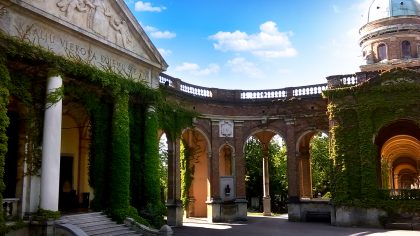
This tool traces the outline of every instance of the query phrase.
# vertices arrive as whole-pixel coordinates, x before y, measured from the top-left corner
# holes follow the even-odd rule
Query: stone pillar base
[[[210,201],[206,201],[207,207],[207,218],[209,222],[222,222],[223,219],[221,213],[221,206],[222,202],[221,199],[211,199]]]
[[[247,205],[248,201],[246,199],[242,198],[239,198],[235,200],[235,203],[237,207],[236,220],[246,221],[247,219]]]
[[[264,209],[263,214],[265,216],[270,216],[272,215],[271,210],[271,198],[269,197],[263,197],[263,211]]]
[[[178,200],[173,203],[168,203],[166,204],[167,210],[167,225],[172,226],[179,227],[183,225],[183,209],[181,201]]]

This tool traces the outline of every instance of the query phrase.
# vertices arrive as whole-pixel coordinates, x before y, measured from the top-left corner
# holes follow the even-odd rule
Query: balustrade
[[[282,99],[294,97],[309,97],[320,96],[322,92],[328,88],[327,84],[320,84],[298,87],[293,87],[270,90],[229,90],[210,88],[203,87],[190,84],[184,82],[179,79],[170,76],[162,73],[160,76],[160,83],[165,86],[170,87],[174,89],[191,95],[200,97],[217,99],[222,100],[247,100]],[[347,78],[343,83],[357,83],[357,79]]]
[[[20,198],[6,198],[4,199],[3,200],[3,210],[6,219],[11,219],[17,216],[17,210],[19,199]]]

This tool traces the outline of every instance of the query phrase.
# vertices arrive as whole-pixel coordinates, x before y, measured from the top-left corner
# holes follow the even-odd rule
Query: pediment
[[[167,64],[126,5],[123,0],[10,0],[0,4],[7,12],[0,16],[0,29],[10,35],[20,37],[24,40],[43,47],[58,54],[70,57],[76,57],[100,67],[110,67],[124,74],[130,74],[139,64],[141,67],[134,71],[139,72],[134,77],[148,80],[151,73],[158,73],[167,69]]]

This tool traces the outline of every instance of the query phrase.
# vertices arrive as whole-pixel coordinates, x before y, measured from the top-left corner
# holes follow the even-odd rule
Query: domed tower
[[[366,25],[362,26],[359,32],[361,36],[360,41],[364,60],[365,64],[360,66],[361,71],[370,71],[385,70],[397,67],[411,67],[420,66],[420,0],[372,0],[365,18]]]

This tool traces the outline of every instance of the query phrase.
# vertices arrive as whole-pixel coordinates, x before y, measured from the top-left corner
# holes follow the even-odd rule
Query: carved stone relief
[[[219,136],[222,137],[232,137],[234,136],[233,131],[234,125],[233,121],[229,120],[224,120],[219,122]]]
[[[133,44],[132,37],[125,20],[118,17],[117,14],[112,11],[110,6],[108,6],[107,2],[103,0],[60,0],[55,4],[63,15],[72,23],[82,25],[96,34],[105,38],[124,48],[132,50]]]

